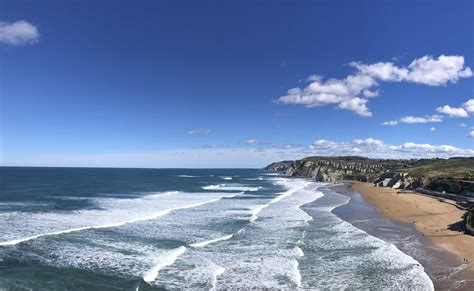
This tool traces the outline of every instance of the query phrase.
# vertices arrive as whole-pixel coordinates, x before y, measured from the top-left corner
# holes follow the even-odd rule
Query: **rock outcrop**
[[[380,187],[390,187],[396,189],[403,189],[416,190],[420,188],[432,191],[450,193],[474,198],[474,158],[454,158],[446,160],[440,159],[415,159],[407,160],[373,159],[361,157],[347,156],[345,157],[310,157],[294,161],[285,161],[271,164],[264,168],[272,172],[279,172],[289,176],[302,177],[307,177],[315,181],[326,182],[332,182],[340,180],[353,180],[365,182],[371,182]]]

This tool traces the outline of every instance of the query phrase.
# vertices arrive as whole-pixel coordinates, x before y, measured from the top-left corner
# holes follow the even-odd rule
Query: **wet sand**
[[[350,187],[340,184],[330,188],[339,193],[351,196],[350,202],[346,205],[335,209],[334,213],[359,228],[371,234],[394,244],[401,250],[418,260],[432,279],[436,289],[474,290],[474,250],[474,237],[463,234],[455,230],[465,212],[450,204],[441,202],[434,198],[410,192],[397,193],[397,191],[389,188],[377,188],[368,183],[346,182]],[[464,262],[463,258],[467,259],[469,263]]]

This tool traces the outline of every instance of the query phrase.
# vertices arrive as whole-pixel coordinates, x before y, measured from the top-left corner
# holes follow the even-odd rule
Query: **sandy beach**
[[[386,218],[414,224],[417,230],[427,237],[437,246],[464,259],[469,263],[469,267],[464,271],[464,276],[474,279],[474,237],[463,233],[457,230],[456,224],[462,221],[465,211],[459,209],[454,205],[440,201],[437,199],[410,191],[400,191],[389,188],[384,188],[374,187],[371,183],[349,182],[354,190],[361,194],[367,202],[377,208],[382,216]]]

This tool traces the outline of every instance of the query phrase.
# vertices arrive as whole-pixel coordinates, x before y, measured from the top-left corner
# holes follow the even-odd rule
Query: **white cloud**
[[[463,122],[459,124],[459,127],[464,128],[468,126]]]
[[[432,127],[428,130],[432,131],[436,131],[436,128],[434,127]]]
[[[441,122],[442,120],[442,116],[438,115],[430,115],[432,116],[418,117],[410,116],[402,117],[399,122],[404,123],[412,124],[415,123],[424,123]]]
[[[322,80],[322,76],[320,75],[313,74],[309,75],[306,79],[307,82],[313,82],[317,81],[318,82]]]
[[[258,140],[254,139],[250,139],[246,141],[245,144],[250,145],[254,145],[258,144]]]
[[[320,75],[311,75],[306,79],[311,83],[305,88],[295,88],[288,90],[286,95],[279,97],[276,102],[282,104],[291,104],[302,105],[306,107],[316,107],[334,104],[339,108],[349,110],[363,117],[368,117],[372,115],[367,106],[368,98],[379,96],[379,91],[375,90],[375,87],[379,86],[379,81],[388,82],[411,82],[434,86],[446,85],[448,83],[455,83],[461,78],[467,78],[472,76],[472,70],[468,67],[464,67],[464,56],[446,56],[442,55],[437,58],[427,56],[413,60],[408,67],[399,67],[390,62],[380,62],[373,64],[365,64],[358,62],[352,62],[350,65],[356,69],[356,73],[349,75],[343,79],[329,79],[325,81]]]
[[[466,111],[470,113],[474,113],[474,99],[470,99],[464,103],[463,106]]]
[[[356,97],[348,100],[343,101],[337,106],[342,109],[347,109],[352,111],[359,115],[364,117],[368,117],[372,116],[372,114],[368,109],[366,105],[368,101],[368,100]]]
[[[7,22],[0,22],[0,43],[3,43],[13,45],[23,45],[28,44],[35,43],[39,41],[40,34],[35,26],[23,20],[9,23]]]
[[[467,136],[473,138],[474,138],[474,130],[471,130],[468,134]]]
[[[408,69],[404,68],[399,68],[391,62],[380,62],[373,64],[368,65],[358,62],[352,62],[351,65],[356,68],[362,73],[364,74],[383,81],[401,81],[405,79],[408,75]]]
[[[468,112],[463,108],[458,108],[452,107],[448,105],[443,105],[445,106],[439,107],[435,110],[439,112],[439,113],[443,113],[448,115],[451,117],[459,118],[468,117]]]
[[[57,154],[51,155],[4,157],[0,160],[0,165],[21,166],[73,166],[96,167],[136,167],[159,168],[187,168],[191,167],[204,168],[224,168],[232,167],[236,168],[261,167],[276,161],[300,159],[304,157],[313,155],[326,156],[338,156],[357,155],[375,158],[430,158],[437,157],[446,158],[454,156],[469,156],[474,157],[474,150],[459,148],[449,145],[418,144],[413,142],[406,142],[400,145],[385,144],[383,141],[373,138],[342,142],[323,140],[318,140],[306,147],[302,146],[294,146],[290,148],[275,148],[270,146],[261,148],[247,147],[228,148],[224,147],[214,148],[184,149],[162,150],[153,152],[104,154],[77,154],[65,155]],[[474,138],[474,129],[469,135]]]
[[[448,82],[455,83],[461,78],[467,78],[472,76],[472,70],[468,67],[464,67],[464,56],[448,56],[442,55],[437,58],[439,59],[434,59],[430,56],[425,56],[419,59],[414,60],[408,67],[410,71],[406,79],[411,82],[420,83],[433,86],[446,85]]]
[[[188,134],[195,136],[208,136],[211,132],[211,130],[209,129],[195,129],[188,131]]]
[[[358,139],[354,140],[354,144],[355,143],[359,145],[370,145],[379,146],[384,145],[383,141],[371,138],[366,138],[368,139]]]
[[[388,126],[396,126],[398,123],[398,121],[392,120],[390,121],[386,121],[382,123],[381,124],[381,125]]]
[[[347,142],[336,142],[324,140],[315,141],[312,145],[313,147],[306,149],[306,154],[309,155],[338,156],[347,155],[352,152],[357,152],[357,155],[365,156],[375,158],[427,158],[440,157],[445,158],[455,156],[474,156],[474,149],[465,149],[459,148],[449,145],[418,144],[413,142],[406,142],[400,145],[392,145],[384,143],[382,140],[371,138],[359,139]]]

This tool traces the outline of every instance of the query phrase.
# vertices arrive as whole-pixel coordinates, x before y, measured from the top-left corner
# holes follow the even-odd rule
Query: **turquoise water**
[[[392,289],[403,288],[432,289],[432,284],[421,266],[412,258],[398,250],[395,246],[369,235],[333,214],[332,210],[348,202],[349,197],[328,190],[325,184],[271,175],[259,170],[243,169],[101,169],[71,168],[14,168],[2,167],[0,171],[0,289],[65,290],[133,290],[189,288],[307,288],[311,287]]]

